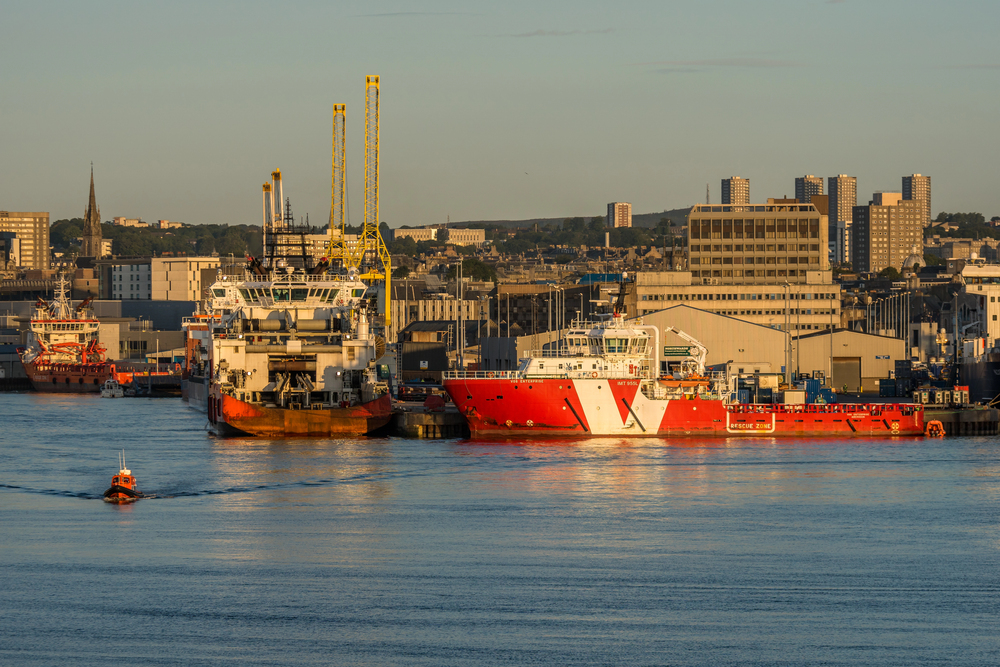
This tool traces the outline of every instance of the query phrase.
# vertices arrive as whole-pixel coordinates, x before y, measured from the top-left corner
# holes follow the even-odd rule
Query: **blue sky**
[[[899,190],[902,176],[918,172],[933,177],[933,212],[962,210],[1000,216],[997,170],[1000,106],[1000,3],[879,0],[589,2],[111,2],[65,3],[6,1],[0,104],[3,170],[0,209],[50,211],[53,219],[83,215],[92,161],[102,215],[208,223],[259,223],[261,184],[280,166],[296,216],[323,224],[329,215],[331,106],[347,103],[349,220],[357,225],[363,218],[364,80],[369,73],[382,77],[381,217],[393,227],[459,220],[602,215],[608,201],[631,201],[635,212],[658,211],[704,201],[706,183],[717,203],[721,179],[735,174],[751,179],[752,200],[792,194],[796,175],[857,175],[860,204],[878,190]]]

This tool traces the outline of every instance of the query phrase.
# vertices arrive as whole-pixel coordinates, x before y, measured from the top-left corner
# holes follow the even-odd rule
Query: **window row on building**
[[[701,245],[695,244],[690,246],[690,253],[707,252],[717,253],[722,252],[753,252],[757,253],[768,252],[818,252],[820,248],[820,244],[769,244]]]
[[[773,265],[796,264],[810,264],[819,266],[820,258],[816,256],[809,257],[805,256],[794,256],[788,257],[784,256],[772,257],[705,257],[707,258],[693,257],[689,260],[692,267],[702,265]]]
[[[820,224],[818,219],[807,220],[769,219],[757,220],[723,219],[721,220],[691,220],[689,224],[689,235],[691,239],[764,239],[787,238],[820,239]]]
[[[640,301],[716,301],[763,300],[784,300],[786,295],[782,292],[754,292],[734,293],[699,292],[695,293],[674,293],[644,294],[640,296]],[[791,293],[787,295],[789,301],[810,300],[835,300],[839,298],[836,293],[820,293],[804,292],[802,293]]]

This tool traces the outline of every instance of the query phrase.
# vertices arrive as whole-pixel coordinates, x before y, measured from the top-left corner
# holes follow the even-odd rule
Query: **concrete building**
[[[416,242],[437,240],[438,228],[434,227],[430,228],[426,227],[409,229],[403,228],[393,230],[395,239],[410,238]]]
[[[723,205],[744,204],[749,204],[750,200],[750,181],[737,176],[734,176],[727,179],[722,179],[721,184],[721,200]]]
[[[622,202],[613,202],[608,204],[607,209],[607,226],[616,228],[621,227],[632,227],[632,208],[630,203]]]
[[[795,198],[801,203],[810,203],[812,195],[823,195],[823,178],[812,175],[795,178]]]
[[[902,198],[905,200],[921,202],[922,218],[922,227],[926,227],[930,225],[931,219],[931,177],[919,174],[902,177]]]
[[[706,284],[684,271],[640,272],[635,275],[634,289],[626,292],[626,314],[643,317],[680,303],[705,311],[778,330],[795,332],[825,330],[841,326],[841,286],[828,280],[829,272],[810,272],[813,282],[782,283],[762,284]]]
[[[446,228],[445,241],[450,244],[462,246],[467,246],[469,245],[480,246],[486,243],[485,229],[480,229]]]
[[[829,284],[832,280],[829,270],[827,218],[812,204],[771,202],[765,205],[730,206],[722,205],[695,205],[688,215],[688,230],[689,264],[695,284],[716,285],[805,283],[814,284]]]
[[[176,258],[152,258],[151,263],[151,299],[156,300],[185,301],[198,301],[203,299],[203,289],[207,287],[205,269],[218,269],[220,262],[219,257],[180,257]],[[211,270],[206,275],[212,275]]]
[[[119,300],[132,299],[148,300],[152,299],[152,260],[116,261],[107,267],[108,287],[108,298]],[[104,289],[101,294],[104,296]]]
[[[834,260],[838,263],[850,263],[851,231],[853,223],[853,207],[857,205],[857,178],[842,174],[837,176],[828,178],[829,216],[829,239],[834,251]]]
[[[18,266],[29,269],[38,269],[45,270],[50,268],[49,243],[49,212],[22,212],[0,211],[0,232],[9,232],[15,234],[18,243],[11,242],[10,249],[17,245]]]
[[[853,210],[853,240],[851,254],[855,271],[877,273],[890,266],[900,271],[906,258],[923,247],[923,215],[921,202],[913,200],[904,200],[901,193],[875,193],[868,206],[855,206]]]
[[[156,226],[160,229],[166,229],[179,228],[183,226],[183,223],[179,222],[175,222],[166,220],[158,220]]]
[[[112,217],[112,224],[116,226],[129,227],[147,227],[148,225],[140,219],[133,219],[122,217]]]

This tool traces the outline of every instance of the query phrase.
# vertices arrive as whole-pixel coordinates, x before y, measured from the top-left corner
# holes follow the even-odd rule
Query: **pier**
[[[925,423],[936,420],[941,422],[945,430],[946,437],[958,436],[997,435],[1000,431],[1000,410],[992,408],[945,409],[926,409],[924,415]]]
[[[463,418],[456,409],[452,408],[439,412],[426,412],[420,404],[414,403],[412,408],[404,408],[396,412],[391,423],[393,433],[402,437],[419,438],[448,438],[469,437],[469,430]]]

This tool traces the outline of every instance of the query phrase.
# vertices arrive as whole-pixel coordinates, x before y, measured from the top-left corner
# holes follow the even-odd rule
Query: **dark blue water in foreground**
[[[511,443],[390,439],[306,441],[222,440],[206,434],[204,417],[174,399],[118,399],[0,393],[0,665],[186,664],[521,665],[606,664],[651,665],[816,665],[999,664],[1000,660],[1000,451],[995,438],[805,442],[732,439],[711,441],[605,440]],[[122,447],[143,491],[157,496],[128,507],[101,502]]]

